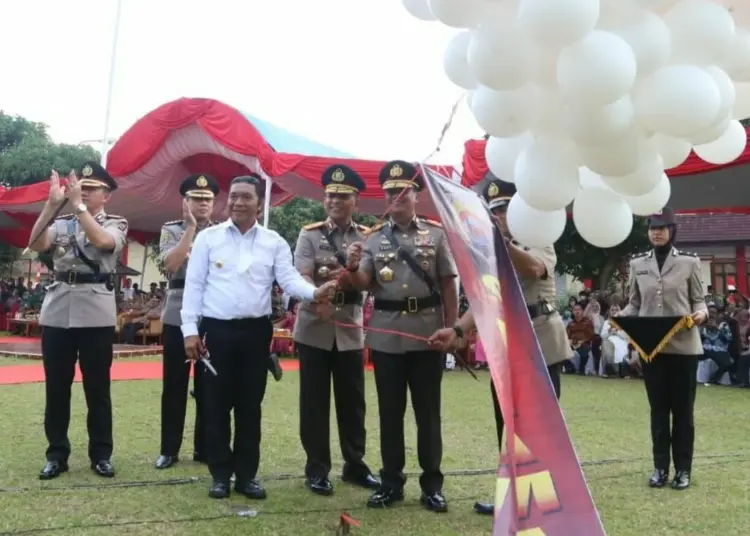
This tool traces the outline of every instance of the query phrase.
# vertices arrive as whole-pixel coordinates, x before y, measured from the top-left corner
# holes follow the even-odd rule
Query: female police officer
[[[673,336],[666,347],[651,360],[642,363],[646,390],[650,406],[651,429],[655,470],[648,482],[650,487],[661,488],[668,482],[670,463],[670,447],[676,473],[672,483],[672,489],[681,490],[689,487],[694,443],[694,405],[696,390],[698,360],[703,351],[698,329],[683,329]],[[700,261],[696,255],[677,250],[674,246],[676,231],[674,212],[666,207],[659,213],[651,216],[649,220],[648,238],[653,248],[632,258],[629,269],[629,302],[619,316],[660,317],[678,317],[691,315],[696,325],[705,322],[707,315],[701,273]],[[638,334],[631,331],[630,336],[637,344]],[[670,415],[672,419],[672,429],[670,434]]]

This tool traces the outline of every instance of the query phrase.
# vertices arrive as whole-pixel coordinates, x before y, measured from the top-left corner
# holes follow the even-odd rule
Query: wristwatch
[[[86,205],[83,203],[79,203],[75,208],[75,212],[76,214],[80,214],[86,211],[87,209]]]
[[[459,338],[459,339],[464,337],[464,331],[460,326],[456,325],[455,324],[452,328],[456,334],[457,338]]]

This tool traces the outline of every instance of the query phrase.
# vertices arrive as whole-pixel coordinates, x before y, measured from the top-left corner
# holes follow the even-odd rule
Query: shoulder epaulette
[[[677,250],[677,253],[680,255],[695,257],[699,257],[699,255],[698,254],[694,252],[690,252],[682,250]]]
[[[185,221],[183,220],[173,220],[175,221],[170,221],[163,224],[163,227],[174,225],[180,225]]]
[[[120,215],[112,214],[106,214],[106,219],[113,219],[122,220],[126,219],[126,218]]]
[[[434,227],[443,228],[443,224],[437,221],[425,218],[424,218],[420,221],[422,221],[427,224],[434,226]]]
[[[631,256],[631,260],[633,260],[647,256],[649,253],[647,250],[646,252],[642,252],[636,253]]]
[[[75,217],[75,214],[71,213],[70,214],[66,214],[58,216],[56,219],[57,220],[64,220],[71,219]]]
[[[369,227],[366,226],[361,224],[355,224],[356,228],[361,232],[366,234],[369,230]]]
[[[364,236],[368,236],[378,231],[384,227],[386,223],[382,222],[381,222],[363,232]]]
[[[304,230],[308,231],[320,228],[324,226],[326,222],[324,221],[319,221],[321,222],[317,222],[304,226],[303,229]]]

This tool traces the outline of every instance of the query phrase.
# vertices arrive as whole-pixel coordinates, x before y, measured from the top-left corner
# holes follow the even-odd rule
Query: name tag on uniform
[[[640,271],[636,271],[636,275],[648,275],[648,270],[642,270]]]

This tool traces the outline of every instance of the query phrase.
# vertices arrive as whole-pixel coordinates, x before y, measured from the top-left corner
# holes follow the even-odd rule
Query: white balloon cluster
[[[632,229],[634,215],[647,215],[661,210],[670,198],[670,183],[664,171],[684,163],[692,150],[707,163],[724,164],[734,161],[743,153],[748,139],[740,120],[750,118],[750,28],[750,0],[403,0],[404,6],[414,17],[460,29],[448,45],[444,58],[445,73],[453,83],[470,91],[467,101],[478,124],[491,136],[486,147],[486,161],[494,175],[516,184],[517,192],[508,208],[508,226],[517,239],[531,246],[551,245],[561,236],[566,220],[566,207],[573,202],[573,221],[582,238],[596,246],[608,249],[624,241]]]

